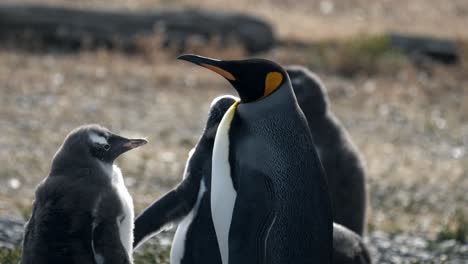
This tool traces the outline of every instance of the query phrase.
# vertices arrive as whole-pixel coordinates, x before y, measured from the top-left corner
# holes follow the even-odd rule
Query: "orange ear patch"
[[[213,71],[224,77],[229,80],[232,81],[236,80],[236,79],[232,74],[227,71],[215,66],[207,64],[203,64],[203,63],[199,65],[203,67],[204,67]]]
[[[265,80],[265,86],[264,93],[263,97],[265,97],[272,93],[272,92],[278,88],[281,83],[283,79],[283,75],[279,72],[269,72],[266,77]]]

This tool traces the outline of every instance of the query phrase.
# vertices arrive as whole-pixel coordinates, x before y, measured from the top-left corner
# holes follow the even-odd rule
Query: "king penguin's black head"
[[[178,59],[185,60],[206,68],[211,70],[219,74],[229,81],[237,91],[241,100],[241,103],[246,103],[258,100],[271,94],[283,84],[288,78],[284,69],[279,65],[271,61],[263,59],[232,60],[228,61],[220,60],[190,54],[179,56]]]
[[[71,157],[85,161],[100,161],[111,164],[120,155],[127,151],[138,147],[147,143],[146,139],[130,139],[114,134],[104,127],[97,125],[86,125],[77,128],[70,132],[55,157],[61,157],[68,160]]]

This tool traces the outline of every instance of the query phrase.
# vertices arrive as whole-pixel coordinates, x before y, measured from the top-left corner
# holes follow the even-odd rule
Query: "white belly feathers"
[[[201,198],[206,190],[206,187],[202,179],[201,180],[198,193],[197,200],[194,206],[187,216],[183,218],[183,219],[179,224],[175,233],[171,249],[170,258],[170,264],[180,264],[185,252],[185,247],[187,232],[193,220],[197,214]],[[183,176],[184,180],[187,176],[187,172],[189,165],[190,161],[195,150],[195,147],[189,152]]]
[[[115,165],[113,165],[112,180],[112,184],[117,192],[123,207],[123,218],[117,219],[119,225],[120,233],[120,239],[123,245],[126,250],[130,260],[133,264],[133,259],[132,255],[133,249],[133,239],[134,217],[134,209],[133,202],[132,198],[124,184],[123,178],[120,169]]]
[[[185,247],[187,232],[195,217],[197,215],[200,202],[201,199],[206,190],[206,187],[202,179],[200,183],[199,191],[196,202],[194,206],[187,216],[180,222],[176,231],[174,237],[171,250],[170,259],[170,264],[180,264],[185,252]]]
[[[232,183],[230,166],[229,161],[229,130],[238,102],[237,102],[228,109],[220,123],[216,134],[213,151],[212,162],[211,203],[211,212],[214,226],[223,264],[228,264],[229,256],[229,247],[228,243],[229,237],[229,233],[236,196],[236,192]]]

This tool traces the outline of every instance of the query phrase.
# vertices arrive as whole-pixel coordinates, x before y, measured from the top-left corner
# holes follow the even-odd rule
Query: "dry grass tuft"
[[[20,257],[21,257],[21,253],[20,249],[11,249],[1,248],[0,246],[0,260],[2,264],[15,264],[19,263]]]
[[[468,71],[468,40],[459,40],[458,43],[458,47],[460,55],[460,64],[465,73],[467,73]]]
[[[392,50],[389,45],[389,41],[387,37],[382,35],[358,35],[341,41],[335,42],[328,41],[320,43],[310,47],[306,53],[309,58],[309,67],[336,73],[340,75],[351,77],[359,74],[370,75],[374,75],[378,73],[383,74],[394,74],[407,65],[409,61],[401,53],[396,50]]]
[[[437,235],[437,240],[441,241],[453,239],[461,243],[466,243],[468,240],[468,216],[466,210],[459,208],[453,213],[452,219],[451,217],[449,224],[448,222],[444,227]]]

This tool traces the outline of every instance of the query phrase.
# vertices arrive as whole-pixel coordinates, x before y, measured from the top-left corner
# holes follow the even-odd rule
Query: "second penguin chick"
[[[316,148],[325,171],[328,182],[334,213],[334,222],[338,223],[350,229],[356,233],[362,236],[365,230],[366,206],[365,168],[364,161],[358,150],[353,143],[345,128],[331,111],[328,98],[325,87],[318,77],[306,68],[301,66],[288,66],[286,69],[290,79],[299,104],[307,119],[311,133],[315,143]]]

